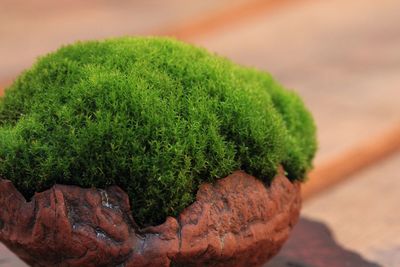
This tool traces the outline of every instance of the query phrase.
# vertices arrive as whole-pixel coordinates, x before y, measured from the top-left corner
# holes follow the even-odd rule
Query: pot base
[[[204,184],[199,188],[195,202],[188,207],[176,218],[168,217],[164,224],[139,230],[133,220],[128,197],[119,187],[113,186],[106,189],[86,189],[75,186],[57,185],[41,193],[36,193],[31,202],[27,202],[10,181],[0,179],[0,240],[26,262],[33,266],[122,266],[127,267],[166,266],[260,266],[277,253],[288,237],[290,231],[298,219],[301,205],[300,186],[298,182],[292,183],[283,175],[284,171],[280,167],[279,172],[268,188],[261,181],[241,171],[237,171],[213,184]]]

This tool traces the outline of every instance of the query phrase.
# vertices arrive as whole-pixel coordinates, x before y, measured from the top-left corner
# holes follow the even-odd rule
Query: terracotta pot
[[[213,184],[203,184],[197,194],[197,200],[183,211],[178,218],[168,217],[165,223],[158,226],[139,229],[134,222],[130,208],[128,197],[120,188],[115,186],[104,189],[84,189],[76,186],[56,185],[50,189],[36,194],[30,202],[26,201],[9,180],[0,180],[0,240],[26,262],[33,266],[123,266],[127,267],[160,266],[260,266],[277,253],[288,237],[290,231],[298,219],[301,204],[299,183],[291,183],[283,174],[283,169],[279,169],[279,173],[270,186],[266,187],[261,181],[239,170]]]

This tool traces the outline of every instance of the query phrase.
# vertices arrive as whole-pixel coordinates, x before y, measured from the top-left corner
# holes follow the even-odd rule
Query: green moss
[[[173,40],[162,38],[122,38],[96,42],[85,42],[63,47],[57,51],[42,58],[30,69],[24,72],[6,92],[0,103],[0,176],[12,180],[16,187],[28,197],[57,183],[79,185],[85,187],[103,187],[116,184],[128,192],[136,220],[142,225],[161,223],[167,215],[175,216],[193,201],[199,184],[206,181],[212,182],[238,169],[242,169],[269,183],[273,177],[279,164],[283,164],[291,180],[302,180],[310,167],[316,146],[313,120],[300,99],[292,92],[286,91],[267,74],[253,69],[244,68],[204,50]]]

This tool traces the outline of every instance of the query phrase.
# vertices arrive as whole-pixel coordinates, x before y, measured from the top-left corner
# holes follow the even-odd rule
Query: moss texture
[[[33,67],[23,73],[6,92],[0,103],[0,176],[12,180],[16,187],[28,197],[57,183],[79,185],[85,187],[102,187],[118,184],[129,194],[134,215],[139,224],[148,225],[160,223],[169,215],[175,216],[193,201],[200,183],[214,181],[240,168],[268,183],[274,176],[278,165],[283,164],[291,180],[302,180],[310,166],[316,149],[315,130],[312,118],[297,95],[284,89],[267,74],[254,69],[239,66],[199,48],[170,39],[160,38],[120,38],[101,41],[83,42],[63,47],[57,51],[39,59]]]

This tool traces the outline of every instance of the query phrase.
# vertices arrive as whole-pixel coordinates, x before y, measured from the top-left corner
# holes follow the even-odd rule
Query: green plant
[[[266,73],[236,65],[227,60],[190,45],[166,38],[121,38],[102,41],[81,42],[63,47],[57,51],[39,59],[33,67],[23,73],[6,92],[0,103],[0,176],[10,179],[27,198],[57,183],[78,185],[85,187],[103,187],[116,184],[120,186],[129,194],[135,218],[143,226],[162,222],[167,215],[175,216],[193,201],[199,185],[203,182],[212,182],[238,169],[242,169],[269,183],[274,176],[278,165],[282,163],[291,180],[302,180],[309,168],[316,149],[315,128],[311,117],[298,96],[284,89]]]

